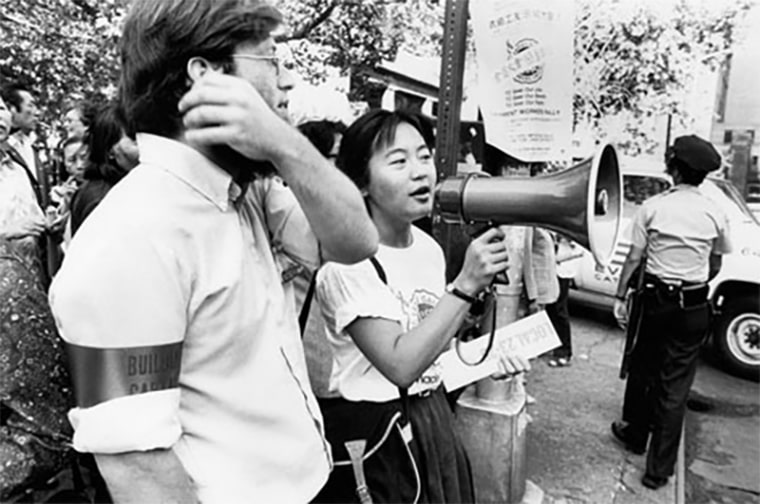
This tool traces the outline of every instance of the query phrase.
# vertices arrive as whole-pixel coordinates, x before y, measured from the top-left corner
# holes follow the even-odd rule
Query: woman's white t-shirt
[[[413,243],[407,248],[396,248],[380,245],[376,257],[387,277],[387,284],[383,283],[369,259],[353,265],[326,263],[318,273],[316,298],[322,310],[327,338],[333,349],[333,363],[329,389],[350,400],[388,401],[399,397],[398,388],[378,371],[361,352],[345,329],[357,318],[381,318],[400,322],[403,332],[412,329],[434,309],[445,290],[445,259],[442,249],[434,239],[423,231],[412,226]],[[413,394],[438,387],[441,382],[441,365],[435,361],[409,389],[409,393]]]

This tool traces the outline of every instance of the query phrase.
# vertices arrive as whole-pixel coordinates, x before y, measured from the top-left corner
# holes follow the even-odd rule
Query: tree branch
[[[340,0],[332,0],[326,8],[314,18],[305,22],[286,37],[289,40],[297,40],[306,38],[310,32],[328,19],[336,7],[341,3],[344,3]]]
[[[24,27],[39,33],[42,31],[39,27],[25,20],[8,13],[2,11],[4,10],[0,10],[0,20],[6,20]]]

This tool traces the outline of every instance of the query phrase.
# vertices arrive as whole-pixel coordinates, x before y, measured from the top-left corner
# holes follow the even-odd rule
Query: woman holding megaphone
[[[412,112],[372,110],[355,121],[345,133],[336,165],[358,185],[380,236],[380,246],[376,257],[353,265],[328,263],[317,273],[316,290],[334,357],[329,389],[339,397],[320,400],[336,465],[317,502],[360,502],[473,502],[474,496],[469,462],[454,426],[453,414],[446,399],[438,357],[448,348],[476,296],[490,284],[494,276],[509,266],[502,232],[494,227],[473,240],[467,248],[462,269],[451,284],[445,285],[445,254],[434,239],[411,223],[432,212],[436,173],[432,155],[433,132],[425,117]],[[504,376],[528,370],[530,364],[520,356],[501,356]]]

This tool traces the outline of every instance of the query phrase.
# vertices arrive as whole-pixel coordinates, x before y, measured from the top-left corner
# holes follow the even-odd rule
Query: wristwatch
[[[445,292],[453,295],[466,302],[472,304],[476,302],[477,298],[462,291],[455,287],[454,283],[449,283],[445,288]]]

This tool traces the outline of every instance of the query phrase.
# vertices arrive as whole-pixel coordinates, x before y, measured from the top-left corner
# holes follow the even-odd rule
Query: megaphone
[[[528,225],[547,228],[567,236],[591,251],[598,264],[607,264],[614,251],[619,231],[622,212],[622,179],[615,150],[610,144],[602,146],[595,155],[563,171],[535,177],[492,177],[479,173],[451,177],[444,180],[437,186],[435,199],[438,213],[445,223],[489,223],[495,225]]]

